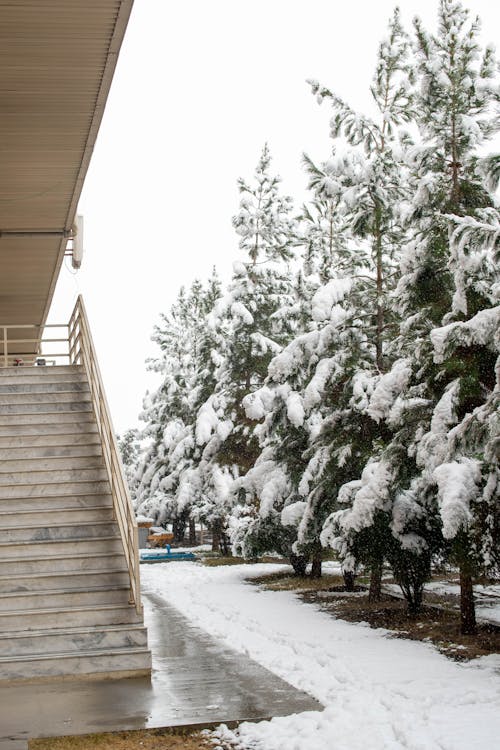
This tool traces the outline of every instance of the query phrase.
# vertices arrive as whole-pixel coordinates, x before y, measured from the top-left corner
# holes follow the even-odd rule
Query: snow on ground
[[[486,586],[477,584],[473,586],[476,605],[475,608],[477,620],[483,619],[487,621],[500,624],[500,585],[490,585]],[[460,587],[458,583],[443,581],[432,581],[425,584],[425,592],[441,595],[452,595],[457,597],[456,608],[459,608]],[[385,583],[384,590],[400,595],[402,591],[398,585]]]
[[[474,593],[476,601],[476,615],[478,619],[483,618],[500,624],[500,585],[474,585]],[[425,589],[430,592],[438,594],[451,594],[459,597],[460,593],[460,585],[444,581],[434,581],[426,584]]]
[[[247,583],[243,579],[283,569],[280,565],[244,565],[208,568],[194,563],[171,562],[140,568],[144,587],[165,598],[193,622],[230,646],[246,654],[299,689],[307,691],[326,707],[323,712],[308,712],[257,724],[245,723],[240,726],[238,737],[227,729],[220,732],[238,743],[235,747],[267,750],[495,750],[500,736],[500,657],[487,657],[464,664],[450,661],[429,645],[390,637],[388,631],[334,619],[311,604],[302,603],[292,592],[265,591]]]

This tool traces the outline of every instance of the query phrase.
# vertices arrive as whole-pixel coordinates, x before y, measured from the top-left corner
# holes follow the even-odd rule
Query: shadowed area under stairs
[[[28,739],[35,738],[130,729],[155,728],[179,725],[261,719],[309,710],[321,710],[321,705],[308,695],[297,690],[245,656],[225,647],[204,631],[192,626],[188,620],[159,596],[143,591],[143,599],[149,644],[153,654],[153,680],[136,678],[113,681],[72,681],[1,685],[0,690],[0,750],[23,750]]]

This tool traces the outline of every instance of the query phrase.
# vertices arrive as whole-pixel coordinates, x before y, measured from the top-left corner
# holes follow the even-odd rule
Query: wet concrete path
[[[8,685],[0,687],[0,750],[24,750],[29,738],[184,725],[260,719],[323,708],[306,693],[300,692],[247,657],[224,646],[204,631],[195,627],[173,607],[156,595],[143,590],[143,598],[149,643],[153,656],[153,673],[151,681],[142,678],[113,681],[71,681]]]

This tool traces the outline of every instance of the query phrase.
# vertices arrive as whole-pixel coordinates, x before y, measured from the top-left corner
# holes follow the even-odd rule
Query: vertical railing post
[[[4,357],[4,367],[8,367],[8,345],[7,332],[7,328],[5,325],[3,328],[3,335]]]

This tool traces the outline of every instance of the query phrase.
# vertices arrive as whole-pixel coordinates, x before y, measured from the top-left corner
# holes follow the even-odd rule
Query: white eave
[[[74,222],[77,206],[103,114],[118,55],[134,0],[0,0],[0,325],[23,324],[43,325],[46,319],[63,259],[68,235]]]

